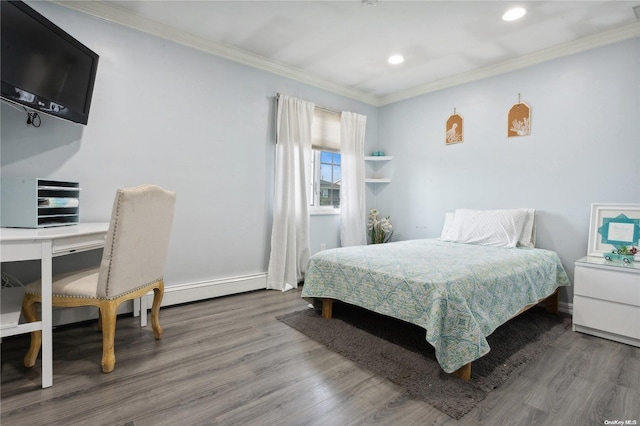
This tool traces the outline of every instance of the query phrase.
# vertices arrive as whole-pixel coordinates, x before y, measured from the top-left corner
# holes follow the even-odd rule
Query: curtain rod
[[[341,114],[343,112],[341,111],[336,109],[318,105],[314,103],[315,107],[316,108],[317,108],[324,111],[337,114]],[[279,99],[281,95],[282,94],[278,93],[276,95],[276,99]]]

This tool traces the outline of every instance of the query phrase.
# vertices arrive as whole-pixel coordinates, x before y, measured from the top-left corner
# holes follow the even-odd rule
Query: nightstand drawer
[[[574,281],[574,294],[577,296],[583,296],[635,306],[640,306],[640,274],[632,271],[627,271],[622,268],[619,270],[601,269],[590,267],[584,267],[576,265]]]
[[[589,298],[576,295],[573,302],[573,321],[575,325],[588,327],[594,329],[616,334],[634,339],[640,339],[640,307],[628,305],[622,305],[617,303]]]

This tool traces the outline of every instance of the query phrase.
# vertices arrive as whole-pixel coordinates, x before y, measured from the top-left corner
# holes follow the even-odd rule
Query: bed
[[[505,220],[489,220],[487,226],[474,219],[478,215],[483,216],[485,211],[466,211],[458,217],[458,210],[447,220],[440,239],[422,239],[372,245],[341,248],[322,251],[311,257],[305,276],[302,297],[313,302],[322,312],[323,317],[330,318],[332,303],[337,300],[418,325],[426,330],[426,339],[435,349],[436,357],[443,370],[468,380],[471,374],[471,363],[491,351],[486,339],[497,327],[540,301],[546,301],[548,311],[556,312],[558,304],[558,288],[571,284],[556,252],[532,247],[535,241],[535,228],[534,213],[527,209],[522,221]],[[498,245],[493,237],[487,238],[487,229],[490,234],[500,233]],[[506,234],[510,234],[508,245],[504,245],[502,239]]]

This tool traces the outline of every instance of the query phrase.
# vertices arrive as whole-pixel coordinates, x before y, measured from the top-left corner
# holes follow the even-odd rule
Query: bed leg
[[[450,373],[454,376],[461,378],[462,380],[469,381],[471,377],[471,362],[469,362],[457,370],[452,373]]]
[[[332,317],[332,306],[334,299],[322,298],[322,310],[321,314],[322,318],[327,319],[331,319]]]
[[[559,307],[559,287],[554,293],[547,298],[545,300],[545,306],[546,312],[551,313],[558,313]]]

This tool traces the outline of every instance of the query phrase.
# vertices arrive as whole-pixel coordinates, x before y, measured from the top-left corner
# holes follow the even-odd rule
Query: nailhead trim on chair
[[[109,295],[109,288],[111,271],[111,267],[113,259],[113,254],[116,243],[115,237],[117,233],[119,214],[120,216],[120,210],[121,200],[123,193],[119,188],[117,194],[117,203],[116,212],[114,220],[114,225],[112,231],[112,238],[110,250],[110,256],[109,267],[108,267],[106,283],[105,294]],[[109,300],[109,298],[106,299]]]
[[[161,277],[151,281],[146,284],[140,286],[125,293],[123,293],[117,296],[106,298],[95,297],[85,296],[78,296],[62,294],[58,294],[54,293],[53,296],[59,297],[78,298],[87,299],[108,300],[112,300],[122,296],[136,292],[136,291],[154,283],[159,282],[165,279]],[[26,293],[31,294],[41,294],[41,292],[26,291]]]

